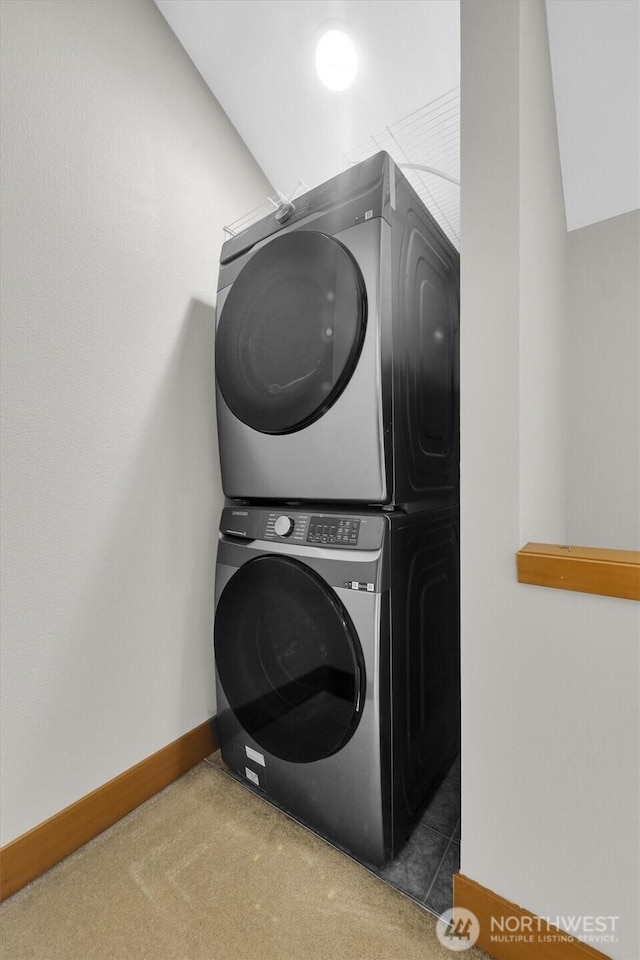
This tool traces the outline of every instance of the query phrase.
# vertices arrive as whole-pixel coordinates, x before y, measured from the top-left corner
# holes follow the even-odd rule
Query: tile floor
[[[452,906],[452,875],[459,870],[460,854],[460,762],[458,756],[427,806],[409,839],[395,859],[381,867],[366,865],[379,876],[413,898],[432,912],[439,915]]]
[[[407,842],[395,859],[380,867],[354,857],[372,872],[416,901],[432,913],[439,915],[452,906],[452,875],[459,870],[460,854],[460,760],[458,756],[427,806]],[[246,786],[245,780],[237,776],[221,762],[219,751],[208,760],[221,767],[230,777]]]

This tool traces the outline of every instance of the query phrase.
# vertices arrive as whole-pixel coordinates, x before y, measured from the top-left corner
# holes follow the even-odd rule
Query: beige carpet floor
[[[231,779],[224,771],[205,762],[7,901],[0,909],[0,953],[3,960],[260,960],[451,960],[453,954],[440,944],[435,935],[435,919],[416,904]],[[475,948],[463,954],[469,960],[486,957]]]

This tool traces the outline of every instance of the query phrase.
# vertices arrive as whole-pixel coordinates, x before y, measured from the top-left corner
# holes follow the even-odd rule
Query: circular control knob
[[[286,537],[290,535],[294,528],[294,521],[289,517],[283,515],[278,517],[275,522],[274,528],[277,535],[282,537]]]
[[[285,200],[279,206],[275,214],[276,221],[283,224],[289,220],[295,211],[294,205],[290,202]]]

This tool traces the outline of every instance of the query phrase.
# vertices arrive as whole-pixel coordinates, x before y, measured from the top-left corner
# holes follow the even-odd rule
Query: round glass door
[[[281,434],[299,430],[318,419],[335,402],[347,384],[357,364],[365,333],[367,309],[365,285],[359,267],[350,252],[336,239],[317,232],[297,231],[276,237],[257,252],[240,271],[223,305],[216,335],[216,377],[225,402],[236,417],[257,431],[269,434]]]
[[[365,673],[361,647],[349,615],[333,590],[306,565],[288,558],[264,556],[245,563],[230,580],[221,594],[215,617],[214,644],[219,679],[230,706],[241,725],[265,751],[287,761],[303,763],[323,759],[338,751],[354,734],[364,705]]]

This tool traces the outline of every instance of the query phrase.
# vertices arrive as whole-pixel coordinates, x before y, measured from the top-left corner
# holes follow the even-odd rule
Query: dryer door
[[[255,253],[239,273],[225,301],[216,333],[216,376],[222,396],[234,415],[250,427],[265,434],[283,434],[299,430],[318,419],[341,395],[357,364],[366,328],[366,294],[363,276],[352,254],[336,239],[313,231],[295,231],[275,238]]]
[[[265,751],[287,761],[302,763],[323,759],[338,751],[352,736],[360,720],[365,698],[365,670],[361,646],[349,615],[333,590],[304,563],[284,557],[262,556],[245,563],[231,579],[221,594],[216,613],[214,640],[218,676],[230,707],[242,726]]]

